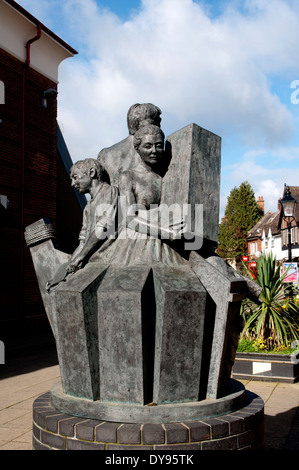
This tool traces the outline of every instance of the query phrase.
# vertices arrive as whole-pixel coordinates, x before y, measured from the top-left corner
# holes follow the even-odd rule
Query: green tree
[[[247,244],[246,239],[247,233],[258,221],[264,214],[262,210],[256,201],[254,192],[249,183],[246,181],[239,186],[232,189],[228,198],[224,217],[221,222],[220,227],[218,254],[224,258],[233,258],[239,261],[244,253],[247,251]]]

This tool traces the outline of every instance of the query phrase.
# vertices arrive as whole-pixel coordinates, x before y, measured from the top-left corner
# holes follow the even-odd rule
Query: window
[[[283,245],[286,245],[286,230],[284,230],[283,229],[282,234]]]
[[[250,254],[255,254],[257,247],[257,243],[253,242],[254,243],[250,243],[249,248],[250,246]]]
[[[298,227],[295,227],[295,243],[298,244]]]
[[[5,87],[3,81],[0,80],[0,104],[5,104]]]

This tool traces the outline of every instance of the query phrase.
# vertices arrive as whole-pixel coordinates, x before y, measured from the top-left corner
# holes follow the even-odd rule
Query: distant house
[[[247,238],[249,259],[253,261],[257,259],[262,253],[272,253],[278,261],[288,260],[288,230],[286,221],[283,219],[281,206],[278,200],[278,210],[275,212],[268,211],[248,233]],[[299,187],[291,186],[290,188],[292,196],[298,201],[296,208],[295,217],[291,224],[291,237],[292,259],[294,261],[298,261],[299,255],[299,236],[298,231],[299,215]],[[285,190],[284,188],[283,195],[284,196]]]
[[[274,213],[268,211],[257,223],[248,233],[247,237],[248,249],[248,254],[250,259],[254,259],[260,256],[261,253],[270,250],[268,249],[279,251],[281,251],[280,242],[280,233],[277,229],[279,216],[279,210]]]
[[[277,260],[281,259],[281,236],[280,231],[278,227],[278,222],[280,214],[280,211],[276,211],[269,219],[263,228],[262,237],[262,252],[266,254],[271,252],[275,256]]]
[[[0,178],[0,242],[1,298],[0,331],[12,330],[45,316],[30,253],[24,241],[24,227],[42,218],[48,218],[54,226],[58,235],[61,249],[72,252],[77,244],[77,240],[82,220],[82,211],[86,202],[85,198],[79,197],[71,187],[68,171],[72,163],[57,122],[57,104],[58,66],[62,61],[75,55],[76,51],[20,6],[14,0],[0,0],[0,161],[1,165]]]

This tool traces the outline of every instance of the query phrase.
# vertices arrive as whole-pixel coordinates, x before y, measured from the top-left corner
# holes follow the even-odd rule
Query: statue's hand
[[[172,237],[170,237],[174,240],[181,239],[183,235],[186,230],[186,227],[187,225],[185,220],[181,220],[180,222],[174,224],[169,227]]]
[[[82,257],[78,256],[73,259],[72,259],[67,268],[67,273],[73,273],[78,270],[82,268],[83,266],[84,259]]]

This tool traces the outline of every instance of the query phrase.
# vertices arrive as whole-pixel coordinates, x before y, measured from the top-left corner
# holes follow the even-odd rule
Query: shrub
[[[256,303],[248,299],[242,302],[241,313],[244,319],[244,327],[240,338],[254,339],[262,341],[267,350],[283,345],[287,345],[290,342],[299,338],[299,310],[297,304],[296,299],[285,298],[285,288],[284,279],[288,272],[281,275],[279,265],[277,265],[275,257],[270,253],[269,255],[263,255],[258,259],[257,266],[257,276],[254,280],[261,286],[260,302]],[[248,276],[253,277],[246,267]]]

